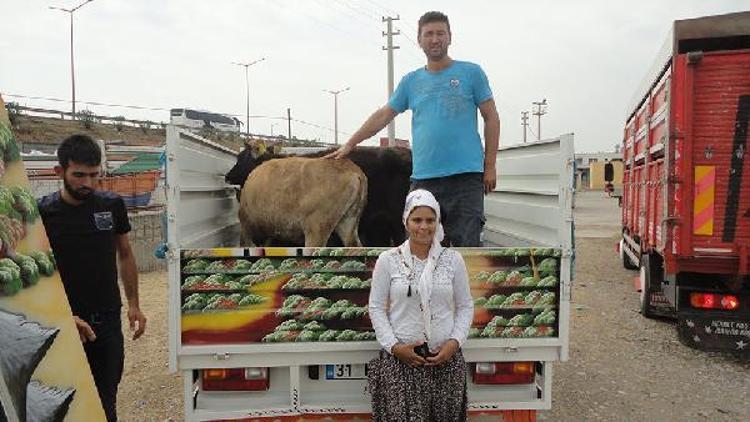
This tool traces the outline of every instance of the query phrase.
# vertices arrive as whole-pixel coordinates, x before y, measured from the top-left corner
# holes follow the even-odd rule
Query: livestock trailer
[[[641,270],[635,284],[640,293],[641,312],[645,317],[668,316],[677,318],[679,338],[684,343],[699,349],[748,351],[750,342],[750,194],[750,160],[746,160],[750,106],[750,11],[675,21],[662,48],[628,109],[624,131],[624,185],[622,203],[622,237],[618,247],[624,268]]]

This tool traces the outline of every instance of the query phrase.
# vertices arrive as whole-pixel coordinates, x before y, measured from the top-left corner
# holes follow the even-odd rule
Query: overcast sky
[[[487,73],[501,117],[501,145],[517,144],[524,137],[519,114],[532,108],[531,103],[546,98],[549,106],[541,121],[543,138],[574,131],[577,152],[610,151],[620,141],[627,105],[675,19],[747,10],[750,2],[742,0],[514,1],[276,0],[219,0],[209,1],[167,0],[96,0],[75,12],[76,100],[160,108],[189,107],[245,116],[245,71],[231,62],[267,59],[250,68],[251,102],[251,132],[286,134],[286,122],[279,119],[291,107],[292,117],[321,127],[293,122],[293,136],[333,141],[333,97],[322,90],[352,89],[339,95],[339,138],[343,143],[375,109],[387,101],[387,79],[382,16],[401,16],[394,24],[403,33],[395,38],[395,82],[405,73],[426,63],[416,43],[417,18],[427,10],[441,10],[450,17],[453,36],[450,57],[479,63]],[[10,94],[70,100],[69,18],[67,13],[48,9],[51,5],[71,8],[81,0],[0,0],[0,88],[5,100],[27,105],[69,110],[71,104],[7,96]],[[77,109],[88,108],[97,113],[163,121],[168,120],[168,111],[147,111],[79,104]],[[411,113],[405,112],[396,119],[396,135],[409,139]],[[536,119],[531,120],[531,130],[536,131]]]

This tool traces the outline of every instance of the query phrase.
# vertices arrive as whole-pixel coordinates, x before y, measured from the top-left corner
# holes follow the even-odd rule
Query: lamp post
[[[62,11],[68,13],[70,17],[70,62],[71,70],[72,110],[72,118],[75,119],[76,117],[76,109],[75,86],[74,61],[74,45],[73,41],[74,37],[73,24],[73,15],[75,11],[76,11],[85,5],[93,1],[94,0],[87,0],[72,9],[67,9],[59,7],[53,6],[49,6],[49,9]]]
[[[248,63],[232,62],[232,64],[245,67],[246,91],[246,134],[250,134],[249,115],[249,99],[250,95],[249,84],[249,67],[265,60],[265,57],[256,60]]]
[[[329,93],[334,96],[334,130],[335,144],[338,145],[338,111],[337,102],[338,94],[350,90],[350,86],[345,88],[337,91],[327,90],[323,91]]]

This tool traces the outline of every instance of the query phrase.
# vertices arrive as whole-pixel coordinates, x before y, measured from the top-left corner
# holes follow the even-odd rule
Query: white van
[[[218,130],[236,132],[240,132],[241,123],[239,119],[218,113],[188,109],[177,108],[170,110],[170,123],[174,125],[186,128],[194,128],[199,129],[208,126],[212,127]]]

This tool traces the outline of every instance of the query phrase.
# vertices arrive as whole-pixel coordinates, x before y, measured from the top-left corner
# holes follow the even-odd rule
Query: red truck
[[[622,203],[622,237],[617,248],[626,269],[641,269],[635,283],[641,299],[641,313],[647,317],[664,316],[676,318],[680,341],[697,349],[750,352],[750,167],[750,156],[746,161],[750,107],[750,11],[675,21],[663,47],[628,109],[624,132],[624,183]]]

